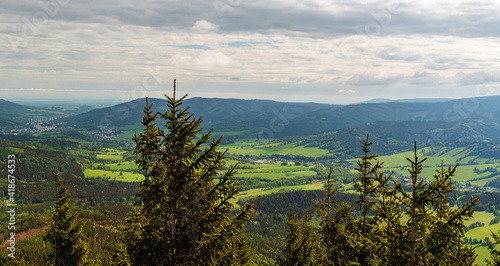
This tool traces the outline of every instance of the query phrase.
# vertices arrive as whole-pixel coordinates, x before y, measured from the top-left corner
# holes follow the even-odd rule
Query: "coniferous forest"
[[[227,120],[206,123],[203,114],[193,111],[186,96],[178,97],[174,80],[174,92],[163,101],[146,98],[141,109],[141,118],[135,131],[127,124],[124,136],[132,135],[133,146],[126,137],[114,136],[115,141],[105,140],[86,123],[85,130],[68,129],[49,134],[0,135],[0,161],[16,166],[1,168],[3,179],[0,184],[5,197],[4,207],[9,211],[12,202],[17,203],[14,216],[7,212],[0,214],[2,240],[0,265],[498,265],[500,261],[500,236],[495,226],[499,224],[500,213],[495,142],[462,141],[433,143],[427,139],[408,141],[408,134],[398,131],[389,137],[383,126],[401,128],[399,122],[357,126],[312,136],[283,136],[260,144],[241,137],[241,131],[250,130],[245,123],[238,123],[230,132]],[[252,128],[262,124],[258,115],[250,124]],[[461,163],[465,170],[472,178],[463,178]],[[109,124],[103,130],[116,135]],[[319,112],[324,106],[313,106],[314,112]],[[71,118],[64,118],[65,123],[77,123]],[[283,129],[295,125],[282,122]],[[15,226],[14,230],[7,226],[10,221]]]

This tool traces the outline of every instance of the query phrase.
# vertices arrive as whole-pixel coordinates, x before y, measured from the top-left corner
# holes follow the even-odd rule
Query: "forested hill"
[[[0,100],[0,125],[10,126],[11,125],[15,125],[19,123],[19,118],[20,114],[28,113],[30,110],[30,108],[26,106],[18,104],[8,101],[1,99]]]
[[[185,108],[189,106],[191,112],[198,116],[202,113],[205,125],[222,127],[229,130],[243,130],[255,127],[268,127],[272,118],[277,116],[280,124],[282,120],[290,120],[300,115],[311,112],[327,109],[337,109],[342,106],[336,105],[332,105],[312,103],[289,103],[266,100],[252,100],[230,99],[206,98],[189,98],[184,101],[181,108]],[[128,126],[138,126],[142,120],[143,112],[143,107],[146,103],[146,99],[143,98],[105,108],[95,109],[85,113],[62,119],[61,121],[68,122],[68,125],[78,128],[84,128],[91,129],[100,126],[113,126],[117,127]],[[153,104],[154,111],[164,112],[167,108],[166,99],[149,98],[149,104]]]
[[[369,133],[371,139],[374,143],[373,148],[379,154],[386,155],[411,150],[414,140],[418,141],[420,146],[437,145],[445,143],[448,145],[468,146],[469,150],[478,145],[481,145],[482,149],[486,150],[492,147],[498,148],[498,143],[500,143],[500,112],[494,113],[477,114],[460,120],[438,121],[386,121],[364,124],[346,128],[331,132],[303,137],[293,138],[295,140],[306,146],[315,147],[326,149],[339,158],[355,158],[359,153],[358,149],[359,141]],[[486,157],[498,158],[498,155],[493,156],[491,154]]]
[[[85,112],[91,109],[93,107],[86,105],[75,107],[62,106],[46,107],[40,107],[30,106],[19,104],[9,101],[0,98],[0,129],[5,127],[20,126],[24,126],[29,121],[40,119],[45,119],[57,117],[61,117],[74,114]]]
[[[453,100],[442,102],[428,102],[424,103],[404,102],[374,103],[357,104],[349,105],[339,108],[325,109],[303,114],[294,119],[287,124],[285,128],[281,133],[282,136],[303,136],[322,133],[365,124],[384,121],[447,121],[465,119],[480,114],[500,112],[500,96],[491,96],[489,97],[472,98]]]
[[[332,148],[332,141],[325,146],[325,140],[339,140],[344,148],[351,138],[356,143],[367,132],[380,139],[389,151],[394,151],[393,147],[400,147],[403,143],[411,143],[413,139],[426,140],[427,144],[458,141],[497,141],[500,134],[500,96],[461,99],[439,102],[407,102],[363,103],[343,106],[311,103],[288,103],[264,100],[219,99],[211,98],[191,98],[184,101],[182,107],[189,107],[194,114],[203,114],[204,126],[224,132],[232,131],[234,137],[262,137],[262,132],[272,131],[272,137],[311,136],[323,134],[306,141],[311,145]],[[91,111],[61,119],[74,129],[95,130],[101,126],[114,127],[120,129],[139,130],[145,99],[138,99],[133,101]],[[168,108],[164,99],[149,98],[149,103],[153,105],[153,110],[163,112]]]

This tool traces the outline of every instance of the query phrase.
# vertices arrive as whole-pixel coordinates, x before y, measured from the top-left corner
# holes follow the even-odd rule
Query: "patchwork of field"
[[[464,184],[468,182],[472,185],[479,186],[483,186],[490,180],[500,177],[500,160],[487,159],[474,156],[468,156],[467,151],[463,148],[457,148],[449,150],[442,148],[433,150],[430,148],[424,148],[417,151],[417,156],[421,159],[428,157],[423,163],[422,177],[428,179],[432,179],[433,174],[443,165],[445,170],[450,166],[454,167],[457,163],[459,165],[453,179],[459,184]],[[405,152],[387,156],[382,156],[378,157],[379,162],[384,162],[383,170],[395,173],[400,176],[404,176],[408,175],[408,170],[410,164],[407,158],[414,159],[414,152]],[[495,169],[499,170],[498,175],[493,172],[485,169]],[[357,159],[349,160],[349,161],[354,164]]]
[[[233,154],[248,155],[271,155],[275,154],[282,155],[297,155],[311,157],[319,157],[324,156],[329,154],[328,150],[320,149],[316,147],[309,147],[299,146],[294,143],[282,144],[284,143],[271,143],[263,142],[265,143],[251,142],[239,142],[234,144],[222,145],[220,149],[229,149],[229,153]]]
[[[273,188],[271,189],[267,188],[263,188],[253,189],[245,191],[240,192],[238,196],[236,197],[235,202],[239,200],[245,201],[260,196],[270,195],[270,194],[288,191],[303,190],[320,190],[324,188],[324,183],[320,182],[317,183],[307,184],[292,186],[285,186]]]
[[[225,160],[225,167],[237,165],[238,167],[235,177],[248,179],[255,178],[261,180],[262,183],[269,181],[280,179],[290,179],[298,177],[311,177],[316,175],[317,173],[311,169],[312,165],[305,163],[300,163],[290,162],[286,163],[283,161],[262,160],[257,162],[250,160],[243,162],[232,159]],[[97,164],[90,168],[83,171],[87,178],[103,178],[126,182],[137,182],[144,179],[143,174],[132,173],[138,169],[136,164],[132,161],[124,161],[127,152],[110,148],[96,152],[96,158],[104,162]],[[271,192],[263,192],[260,188],[253,191],[247,191],[247,195],[258,196],[257,191],[261,191],[260,196],[278,191],[275,187]],[[295,150],[298,155],[311,154],[311,150],[303,147],[295,147]],[[314,187],[309,184],[305,188],[301,185],[283,187],[283,190],[304,189],[309,189]],[[275,145],[262,145],[265,147],[274,147],[273,151],[277,151]],[[226,170],[220,170],[221,173]]]
[[[491,220],[494,218],[493,214],[484,211],[480,212],[476,211],[472,220],[465,222],[465,225],[468,226],[476,222],[481,222],[485,224],[485,226],[477,227],[466,232],[465,237],[475,239],[484,243],[484,239],[487,238],[492,239],[491,232],[498,232],[500,229],[500,224],[496,224],[490,225]],[[478,255],[476,262],[480,265],[484,265],[484,259],[489,259],[490,256],[488,248],[484,245],[476,247],[476,252]]]

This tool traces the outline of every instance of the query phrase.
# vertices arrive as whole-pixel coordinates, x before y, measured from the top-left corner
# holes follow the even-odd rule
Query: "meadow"
[[[221,145],[221,149],[229,149],[228,153],[234,154],[255,156],[270,155],[276,154],[277,155],[297,155],[317,158],[318,157],[325,156],[329,154],[328,150],[320,149],[316,147],[306,147],[298,145],[295,143],[283,143],[277,142],[273,143],[265,142],[239,142],[231,144],[225,145]]]
[[[423,168],[421,176],[426,179],[432,179],[433,174],[443,165],[445,170],[450,166],[453,167],[458,164],[457,170],[453,179],[458,184],[464,184],[469,183],[474,186],[484,186],[487,182],[500,176],[500,171],[497,175],[486,178],[491,172],[486,171],[482,173],[476,173],[474,169],[484,170],[490,168],[500,169],[500,160],[481,158],[474,156],[469,156],[464,148],[447,149],[443,148],[434,149],[429,147],[418,149],[417,156],[421,159],[428,157],[423,164]],[[378,161],[383,162],[383,171],[393,172],[399,176],[407,176],[410,164],[407,158],[414,159],[414,152],[405,152],[387,156],[379,156]],[[357,159],[347,160],[351,163],[355,163]],[[484,178],[479,180],[471,181],[471,179]]]

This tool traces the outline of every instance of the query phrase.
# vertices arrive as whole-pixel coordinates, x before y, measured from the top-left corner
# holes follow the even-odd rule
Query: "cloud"
[[[351,77],[347,82],[348,85],[363,86],[369,86],[390,85],[396,83],[402,79],[404,75],[396,73],[392,73],[383,71],[384,72],[375,73],[369,72],[365,72],[361,74],[356,74]]]
[[[444,78],[442,77],[437,73],[431,73],[427,71],[423,70],[424,71],[416,71],[413,75],[413,76],[408,77],[405,79],[408,84],[411,84],[419,86],[436,86],[440,85],[444,82]]]
[[[217,25],[212,23],[205,20],[200,20],[196,21],[192,28],[192,29],[196,30],[209,31],[214,31],[219,29],[220,27]]]
[[[465,73],[461,72],[457,73],[454,78],[457,84],[464,86],[470,85],[474,85],[487,84],[496,83],[500,82],[500,71],[477,71],[475,72]]]
[[[338,90],[338,93],[352,94],[357,92],[358,91],[351,89],[347,90],[341,89],[343,90]]]
[[[160,78],[166,82],[175,77],[195,85],[189,88],[194,90],[202,84],[213,84],[213,97],[229,92],[251,95],[239,87],[224,91],[216,89],[222,84],[231,84],[231,80],[250,85],[244,88],[265,87],[263,97],[275,95],[270,92],[271,88],[293,85],[290,94],[300,100],[306,85],[309,95],[320,95],[333,87],[345,89],[334,95],[344,99],[353,96],[365,86],[380,86],[376,90],[390,95],[375,95],[379,97],[389,97],[396,91],[402,95],[419,87],[418,93],[448,93],[450,88],[462,91],[455,96],[462,97],[475,93],[469,87],[478,83],[492,84],[500,81],[500,74],[494,70],[500,60],[500,48],[497,41],[500,36],[500,3],[485,0],[469,1],[438,1],[394,2],[378,0],[360,1],[341,0],[335,1],[312,0],[305,3],[299,0],[209,1],[148,0],[138,5],[133,0],[85,1],[66,1],[47,10],[47,5],[59,1],[43,1],[20,0],[8,1],[0,6],[0,78],[2,87],[15,88],[39,87],[58,89],[72,88],[86,90],[121,89],[139,87],[150,74],[148,69],[161,68]],[[38,14],[47,14],[47,20],[36,20]],[[326,99],[318,96],[318,102]]]
[[[229,57],[219,51],[214,51],[208,50],[210,51],[203,51],[194,61],[195,65],[205,68],[222,67],[229,67],[237,65],[237,63]]]
[[[402,49],[398,47],[388,47],[383,49],[380,53],[380,57],[383,59],[388,60],[394,60],[411,61],[415,61],[421,58],[421,56],[417,51],[413,50],[406,49]]]

